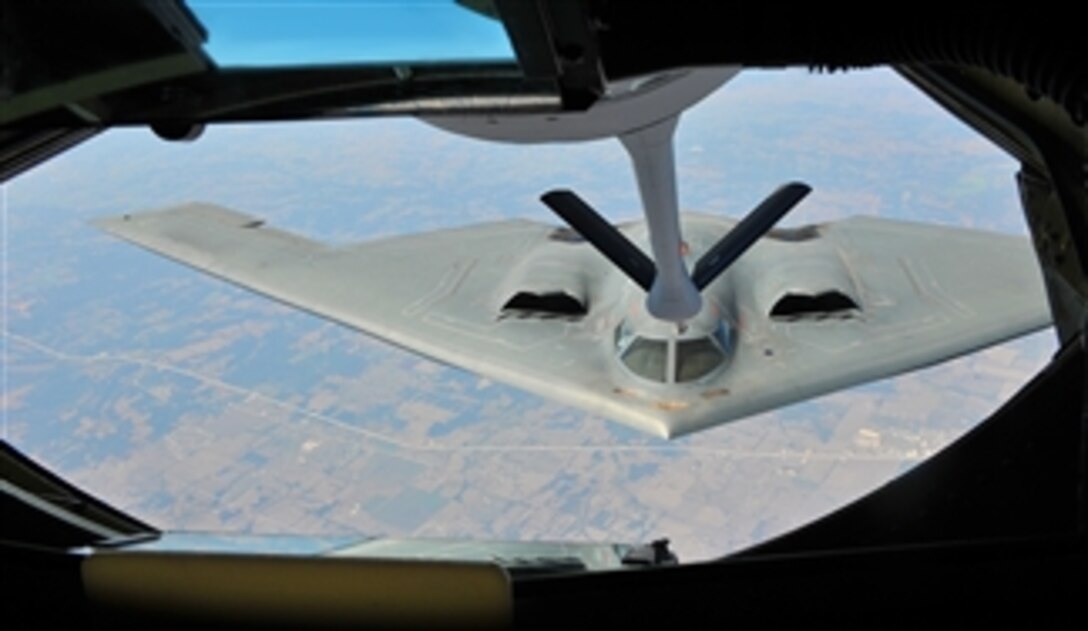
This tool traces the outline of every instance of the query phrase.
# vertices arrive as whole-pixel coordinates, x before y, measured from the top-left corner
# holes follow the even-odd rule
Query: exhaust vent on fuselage
[[[589,312],[585,303],[562,291],[539,293],[523,291],[517,293],[502,305],[501,312],[502,316],[506,317],[571,318],[581,318]]]
[[[596,266],[603,266],[600,255],[574,232],[556,229],[542,234],[537,242],[528,244],[524,256],[505,274],[495,290],[492,304],[498,319],[561,319],[576,320],[587,316],[590,305],[591,278]]]
[[[859,307],[854,300],[842,292],[833,290],[815,294],[789,293],[784,295],[775,302],[769,314],[771,318],[780,320],[823,319],[834,318],[843,319],[852,317],[859,311]]]

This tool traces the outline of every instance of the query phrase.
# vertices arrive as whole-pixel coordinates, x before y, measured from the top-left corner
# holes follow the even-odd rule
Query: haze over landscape
[[[894,477],[963,433],[1010,396],[1044,364],[1054,349],[1053,331],[1044,331],[946,364],[763,414],[670,442],[419,357],[212,279],[95,231],[92,218],[201,200],[264,217],[269,224],[339,244],[512,217],[552,220],[536,197],[552,187],[573,187],[616,222],[639,216],[637,192],[626,156],[616,141],[573,146],[516,146],[489,144],[451,136],[411,119],[368,120],[213,127],[193,144],[169,144],[142,129],[113,130],[3,185],[4,247],[3,434],[9,441],[81,487],[161,528],[209,531],[611,541],[641,541],[668,535],[683,560],[712,557],[750,545],[827,512]],[[682,208],[739,217],[785,180],[805,180],[815,191],[784,223],[796,225],[865,214],[1026,234],[1009,158],[886,69],[817,76],[795,71],[745,72],[684,116],[676,140]]]

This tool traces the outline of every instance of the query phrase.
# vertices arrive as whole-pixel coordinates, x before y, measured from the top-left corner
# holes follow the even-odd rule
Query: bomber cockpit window
[[[647,379],[660,382],[666,382],[668,362],[668,347],[666,341],[636,337],[622,354],[621,358],[623,362],[634,374]]]
[[[723,350],[709,337],[698,339],[677,341],[676,357],[675,382],[681,382],[692,381],[705,376],[721,365],[725,358]]]
[[[709,336],[691,339],[658,339],[640,336],[622,323],[616,327],[614,341],[617,355],[628,370],[638,377],[662,383],[680,383],[696,381],[709,375],[725,363],[730,349],[729,333],[721,326]]]

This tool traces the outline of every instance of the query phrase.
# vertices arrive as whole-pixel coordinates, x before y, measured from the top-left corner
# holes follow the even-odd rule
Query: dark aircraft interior
[[[147,126],[167,142],[194,139],[209,124],[386,115],[379,104],[398,103],[397,114],[424,112],[442,98],[469,113],[482,106],[456,96],[503,95],[506,108],[586,109],[599,97],[605,81],[683,66],[738,64],[748,68],[805,67],[824,74],[885,65],[1016,160],[1020,200],[1043,273],[1060,347],[1048,365],[991,416],[938,454],[867,496],[782,536],[711,562],[674,564],[662,544],[638,552],[623,571],[587,572],[558,563],[548,571],[507,572],[499,604],[450,610],[435,617],[380,617],[365,605],[314,604],[325,615],[303,619],[310,627],[374,623],[384,626],[729,625],[751,626],[958,627],[997,623],[1035,627],[1082,627],[1088,529],[1088,416],[1085,327],[1088,322],[1088,75],[1079,21],[1050,11],[1012,13],[980,8],[946,8],[941,14],[856,12],[816,5],[796,7],[584,0],[499,0],[461,3],[502,20],[518,63],[451,63],[404,69],[376,65],[241,69],[219,68],[202,48],[208,33],[182,1],[36,2],[4,0],[0,21],[0,182],[8,180],[111,127]],[[271,602],[301,581],[318,580],[332,594],[343,588],[366,589],[366,567],[356,576],[350,562],[266,558],[256,571],[245,556],[160,555],[141,568],[94,568],[96,559],[126,563],[126,545],[159,537],[155,527],[119,512],[54,475],[5,442],[0,453],[0,562],[7,619],[71,625],[192,621],[261,626],[288,624]],[[177,590],[172,598],[125,596],[124,582],[154,581],[201,560],[217,564],[210,571],[241,577],[264,574],[252,591],[202,609]],[[113,573],[114,593],[99,587],[103,573]]]

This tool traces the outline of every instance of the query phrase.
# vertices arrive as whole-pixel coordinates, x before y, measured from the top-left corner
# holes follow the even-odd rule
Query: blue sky
[[[456,5],[452,0],[319,0],[315,1],[289,0],[190,0],[189,6],[209,31],[207,50],[221,66],[334,63],[369,61],[378,62],[469,59],[473,60],[514,59],[502,24]]]

